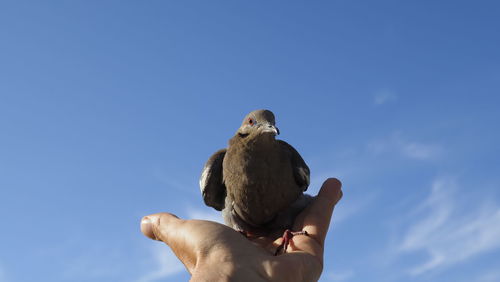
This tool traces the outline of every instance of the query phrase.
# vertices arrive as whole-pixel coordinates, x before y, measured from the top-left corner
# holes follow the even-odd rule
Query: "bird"
[[[205,204],[221,212],[226,225],[247,236],[251,234],[282,234],[283,241],[276,251],[275,255],[286,251],[289,243],[293,236],[300,235],[307,235],[306,231],[291,231],[295,217],[311,202],[312,196],[305,194],[310,182],[310,169],[296,149],[284,141],[275,138],[281,133],[276,126],[274,114],[269,110],[262,109],[253,111],[246,115],[237,131],[228,143],[228,147],[217,151],[208,159],[203,168],[199,183],[202,196]]]

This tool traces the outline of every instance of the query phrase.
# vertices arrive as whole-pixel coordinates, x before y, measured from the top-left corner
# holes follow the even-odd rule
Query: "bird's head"
[[[253,137],[262,136],[272,136],[273,138],[277,135],[279,135],[279,129],[275,125],[275,119],[274,115],[271,111],[267,110],[255,110],[246,115],[240,127],[237,132],[241,137],[245,137],[249,136]]]

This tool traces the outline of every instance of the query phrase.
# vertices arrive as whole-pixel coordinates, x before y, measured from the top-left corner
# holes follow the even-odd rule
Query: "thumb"
[[[168,213],[158,213],[143,217],[141,221],[141,232],[147,237],[154,240],[163,241],[168,244],[169,230],[174,230],[181,221],[178,217],[172,214]]]
[[[186,225],[186,221],[181,219],[174,215],[169,213],[158,213],[143,217],[141,221],[141,232],[147,237],[154,240],[161,241],[167,244],[186,267],[191,274],[196,265],[197,258],[195,242],[192,238],[193,232],[190,232],[189,225]]]

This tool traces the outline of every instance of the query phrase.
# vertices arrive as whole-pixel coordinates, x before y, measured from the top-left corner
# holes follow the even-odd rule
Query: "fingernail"
[[[153,232],[151,219],[148,217],[143,217],[141,221],[141,230],[144,235],[152,239],[157,240],[156,237]]]

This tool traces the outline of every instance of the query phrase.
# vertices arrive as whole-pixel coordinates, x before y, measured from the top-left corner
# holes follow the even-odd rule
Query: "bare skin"
[[[312,203],[297,217],[292,230],[302,230],[307,232],[308,236],[294,236],[285,254],[274,256],[274,252],[281,242],[283,238],[268,237],[246,238],[234,230],[226,226],[215,222],[200,220],[183,220],[169,213],[159,213],[146,216],[141,220],[141,231],[149,238],[165,242],[182,262],[192,276],[191,281],[317,281],[322,273],[324,244],[334,207],[342,197],[341,182],[333,177],[325,181],[320,191]]]

